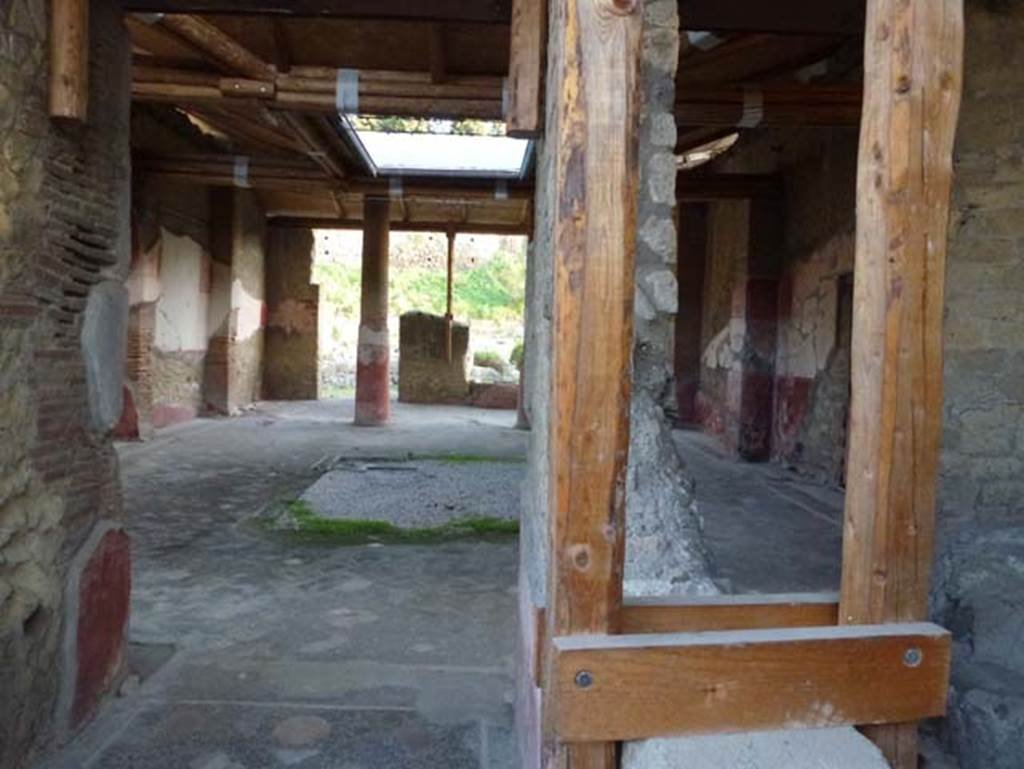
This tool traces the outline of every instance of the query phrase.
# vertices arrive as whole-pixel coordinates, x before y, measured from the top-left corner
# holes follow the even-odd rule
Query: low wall
[[[459,323],[452,323],[452,352],[450,361],[447,355],[447,325],[444,317],[420,312],[411,312],[401,315],[399,337],[399,402],[428,404],[463,403],[469,394],[469,384],[467,378],[467,359],[469,343],[469,326]]]

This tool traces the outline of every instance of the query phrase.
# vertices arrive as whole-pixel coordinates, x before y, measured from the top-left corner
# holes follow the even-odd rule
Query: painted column
[[[388,305],[389,209],[389,200],[366,197],[364,205],[364,234],[363,238],[361,312],[359,334],[356,387],[355,424],[361,426],[372,426],[386,424],[390,418],[389,341],[387,323]]]
[[[706,204],[680,204],[679,209],[679,241],[677,275],[679,290],[679,305],[676,317],[674,366],[677,386],[678,421],[681,425],[692,426],[698,423],[697,397],[700,385],[705,278],[706,273],[708,212]]]

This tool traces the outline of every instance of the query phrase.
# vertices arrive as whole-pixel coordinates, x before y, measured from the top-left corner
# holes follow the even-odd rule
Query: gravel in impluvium
[[[383,521],[405,529],[431,528],[462,519],[478,517],[511,520],[519,520],[520,488],[525,472],[524,463],[492,461],[456,462],[441,460],[414,460],[405,462],[345,463],[328,472],[305,491],[301,497],[319,517],[341,520]]]

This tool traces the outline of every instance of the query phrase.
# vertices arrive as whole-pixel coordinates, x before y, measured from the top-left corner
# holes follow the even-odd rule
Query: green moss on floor
[[[302,539],[328,542],[336,544],[361,544],[369,542],[382,542],[400,544],[420,544],[472,538],[491,539],[517,537],[519,530],[518,521],[485,517],[467,517],[456,519],[438,527],[407,529],[397,527],[385,521],[353,519],[334,519],[321,517],[305,500],[293,500],[286,505],[284,515],[272,522],[270,528],[287,531]]]

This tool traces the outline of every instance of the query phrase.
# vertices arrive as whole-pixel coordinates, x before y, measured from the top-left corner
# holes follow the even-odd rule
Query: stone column
[[[361,309],[358,348],[355,417],[355,425],[372,426],[386,424],[390,418],[389,341],[387,324],[388,308],[389,200],[366,197],[364,205],[364,228],[362,262]]]

